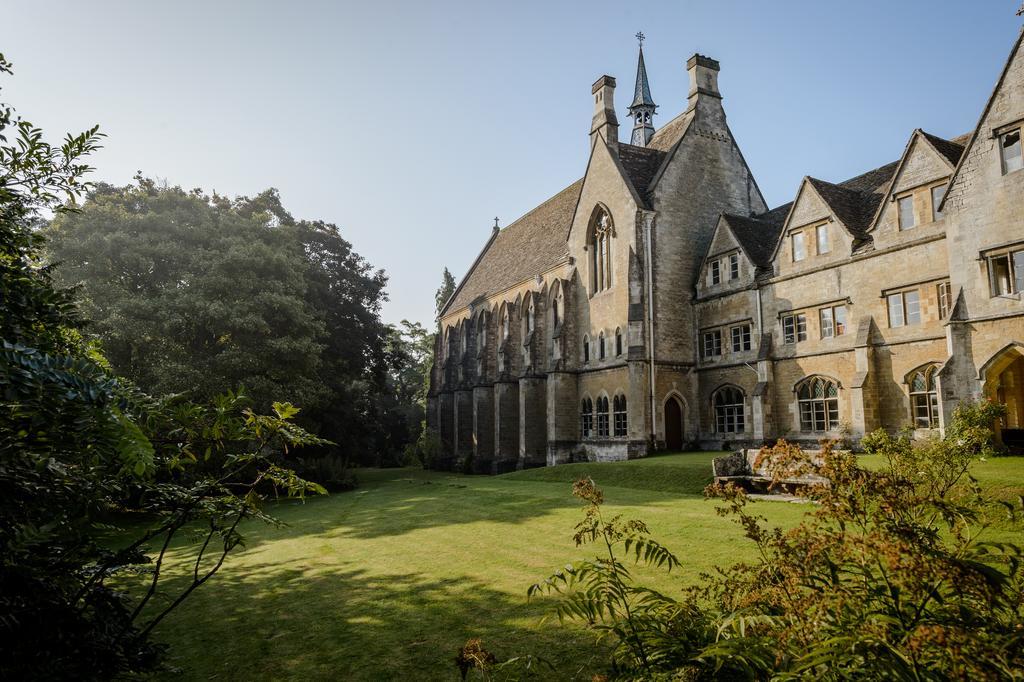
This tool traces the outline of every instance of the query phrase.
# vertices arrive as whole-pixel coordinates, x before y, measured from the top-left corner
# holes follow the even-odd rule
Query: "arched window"
[[[606,355],[605,344],[605,338],[603,330],[599,335],[598,344],[599,359],[604,360]]]
[[[627,436],[627,421],[626,398],[624,395],[616,395],[613,399],[613,424],[615,436]]]
[[[597,404],[597,427],[596,431],[598,437],[608,437],[609,433],[609,402],[606,396],[598,397]]]
[[[593,401],[589,398],[585,398],[581,403],[581,438],[590,438],[593,434]]]
[[[526,322],[528,334],[533,332],[535,328],[535,309],[534,300],[532,296],[528,308]]]
[[[460,346],[461,354],[464,355],[466,354],[468,346],[468,339],[469,327],[468,322],[463,323],[460,329]]]
[[[611,218],[605,209],[600,209],[595,213],[588,242],[591,253],[592,286],[594,294],[609,288],[612,282],[611,261],[611,239],[613,230]]]
[[[621,356],[623,352],[623,340],[621,330],[621,328],[616,328],[615,333],[615,340],[616,356]]]
[[[583,339],[583,363],[589,363],[590,359],[590,344],[589,337],[585,335]]]
[[[928,366],[913,373],[909,381],[911,405],[911,415],[916,428],[939,428],[939,411],[937,393],[935,386],[935,366]]]
[[[740,389],[727,385],[716,392],[713,399],[716,423],[716,431],[720,433],[742,433],[745,429],[744,394]]]
[[[479,351],[486,347],[487,313],[481,313],[477,321],[477,350]]]
[[[503,342],[508,339],[510,332],[510,314],[508,308],[505,308],[502,318],[502,340]]]
[[[564,310],[564,298],[561,290],[559,287],[556,293],[552,300],[552,329],[557,331],[562,321],[562,317]]]
[[[838,393],[838,385],[832,380],[821,377],[808,377],[797,387],[801,432],[818,432],[834,430],[839,426]]]

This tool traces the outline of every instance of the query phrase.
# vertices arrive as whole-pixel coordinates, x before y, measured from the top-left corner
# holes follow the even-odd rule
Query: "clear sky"
[[[582,175],[585,169],[594,80],[605,72],[618,78],[617,106],[624,136],[636,65],[636,31],[646,33],[645,55],[660,126],[686,108],[686,59],[696,51],[721,61],[720,85],[731,127],[770,205],[789,202],[804,174],[836,182],[898,158],[914,127],[950,138],[973,128],[1021,25],[1018,0],[701,1],[623,2],[377,0],[357,2],[176,0],[172,2],[5,0],[0,7],[0,50],[15,64],[15,76],[3,80],[3,99],[53,136],[99,123],[109,137],[94,158],[95,179],[126,184],[137,170],[173,183],[237,196],[276,186],[293,216],[335,222],[360,253],[391,276],[385,319],[430,321],[442,266],[463,277],[499,216],[503,226]]]

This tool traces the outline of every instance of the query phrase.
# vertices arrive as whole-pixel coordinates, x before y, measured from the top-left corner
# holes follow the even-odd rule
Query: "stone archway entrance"
[[[664,406],[665,422],[665,441],[666,449],[670,451],[680,451],[683,447],[683,417],[682,406],[678,399],[674,396],[668,398]]]
[[[984,392],[987,398],[1006,406],[1006,415],[996,426],[997,438],[1007,447],[1024,450],[1024,354],[1019,347],[1014,346],[1004,350],[986,364],[984,371]]]

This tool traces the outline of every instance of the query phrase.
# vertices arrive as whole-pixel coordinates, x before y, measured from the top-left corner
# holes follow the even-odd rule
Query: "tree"
[[[51,258],[60,264],[55,273],[64,284],[81,285],[83,314],[90,320],[90,331],[99,339],[114,370],[155,395],[188,391],[197,398],[209,398],[228,386],[244,385],[261,408],[280,397],[305,405],[316,405],[324,396],[318,377],[326,328],[305,300],[307,287],[299,243],[278,226],[279,219],[266,204],[269,197],[235,200],[158,186],[153,181],[139,177],[137,185],[120,188],[103,185],[90,193],[82,211],[58,216],[46,231]]]
[[[162,394],[184,392],[202,400],[229,386],[244,386],[258,408],[266,410],[275,399],[304,405],[302,423],[337,444],[330,454],[369,463],[375,461],[389,396],[387,392],[387,331],[379,316],[388,278],[357,254],[335,226],[321,221],[296,221],[285,209],[276,190],[234,199],[160,185],[139,175],[136,184],[124,187],[100,186],[90,193],[80,213],[60,216],[48,228],[50,258],[59,263],[56,273],[64,283],[81,285],[83,309],[113,368],[150,393]]]
[[[16,118],[10,106],[0,105],[0,679],[111,679],[126,673],[151,671],[158,665],[160,649],[149,641],[153,628],[218,571],[229,553],[243,542],[239,525],[249,517],[270,521],[261,504],[269,491],[291,496],[323,491],[282,465],[285,452],[297,446],[323,443],[291,422],[298,409],[287,403],[274,403],[272,415],[260,415],[248,409],[244,395],[229,392],[205,406],[175,398],[157,401],[113,375],[96,345],[85,341],[73,291],[57,285],[42,260],[42,239],[34,229],[45,208],[66,215],[89,185],[82,178],[91,169],[81,160],[99,145],[98,128],[67,138],[58,148],[49,144],[32,124]],[[164,562],[171,544],[184,528],[201,532],[191,582],[179,593],[161,591]],[[145,512],[153,524],[121,549],[108,549],[96,536],[114,514]],[[110,586],[110,577],[129,570],[146,574],[149,588],[137,599]],[[0,72],[10,73],[10,66],[0,54]],[[152,542],[158,545],[153,560],[148,553]]]
[[[442,275],[442,282],[435,294],[435,314],[438,324],[438,329],[440,326],[440,319],[442,311],[445,305],[454,293],[456,286],[454,278],[446,266]]]

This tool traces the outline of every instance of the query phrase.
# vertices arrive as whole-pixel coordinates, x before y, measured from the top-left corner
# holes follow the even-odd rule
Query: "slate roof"
[[[654,149],[667,152],[679,141],[689,124],[692,118],[692,112],[684,112],[670,121],[664,126],[656,130],[654,135],[648,144],[648,148]]]
[[[475,300],[511,287],[553,267],[568,256],[567,237],[583,183],[580,179],[501,230],[489,241],[442,311],[442,315],[467,307]]]
[[[725,214],[722,217],[728,224],[741,247],[758,268],[770,267],[774,248],[786,216],[792,204],[791,202],[756,217],[747,217]]]
[[[630,181],[642,199],[646,207],[650,208],[650,200],[649,191],[651,183],[668,153],[660,150],[619,143],[619,159]]]
[[[875,211],[882,199],[882,195],[873,191],[857,191],[846,186],[834,184],[814,178],[808,177],[808,181],[836,216],[856,238],[861,238],[865,235]]]
[[[652,107],[656,106],[653,101],[651,93],[643,55],[642,46],[640,47],[635,87],[634,99],[628,110],[632,111],[635,107],[648,106]]]
[[[924,131],[921,131],[924,136],[936,149],[942,155],[955,167],[959,161],[964,149],[964,145],[969,138],[969,134],[962,136],[951,141],[930,134]],[[959,143],[955,140],[961,140],[964,141]]]

